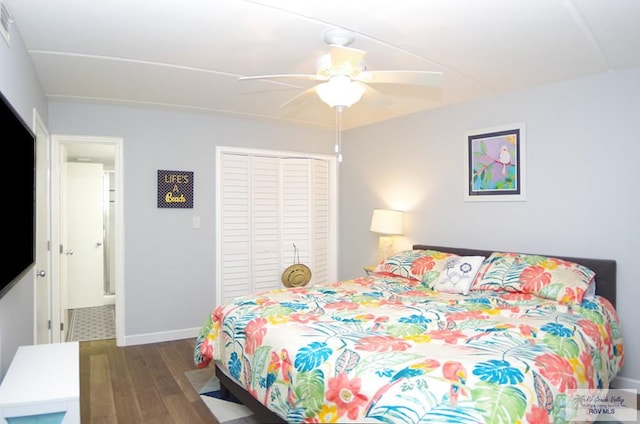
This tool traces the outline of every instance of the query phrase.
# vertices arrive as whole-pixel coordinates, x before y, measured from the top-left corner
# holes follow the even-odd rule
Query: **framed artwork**
[[[525,160],[526,140],[524,123],[517,123],[508,125],[465,132],[465,149],[467,158],[465,169],[465,201],[526,201],[525,190]]]
[[[157,208],[193,208],[194,193],[194,175],[193,171],[157,170]]]

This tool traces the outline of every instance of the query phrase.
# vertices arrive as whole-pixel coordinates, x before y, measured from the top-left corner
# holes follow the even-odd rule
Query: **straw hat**
[[[294,287],[302,287],[308,284],[311,278],[311,270],[305,264],[296,263],[286,268],[282,275],[282,282],[284,286],[289,288]]]

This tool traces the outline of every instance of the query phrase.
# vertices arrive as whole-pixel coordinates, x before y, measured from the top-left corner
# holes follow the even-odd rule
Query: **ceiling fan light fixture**
[[[323,83],[316,86],[316,91],[321,100],[332,108],[339,107],[349,107],[359,101],[363,96],[365,89],[365,85],[357,81],[352,81],[350,77],[341,75],[337,75],[330,78],[328,82]]]
[[[343,28],[335,28],[326,31],[324,37],[324,41],[329,45],[348,46],[352,44],[355,38],[354,32]]]

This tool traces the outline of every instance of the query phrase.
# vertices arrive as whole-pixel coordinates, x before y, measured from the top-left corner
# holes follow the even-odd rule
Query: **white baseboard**
[[[628,389],[635,390],[640,394],[640,381],[638,380],[618,376],[611,382],[611,387],[617,389]]]
[[[124,338],[124,346],[129,346],[170,341],[178,340],[197,337],[202,327],[197,327],[195,328],[178,330],[168,331],[166,332],[150,333],[126,336]]]

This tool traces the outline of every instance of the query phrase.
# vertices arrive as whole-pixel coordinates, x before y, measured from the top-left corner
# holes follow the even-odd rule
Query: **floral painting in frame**
[[[524,122],[502,126],[470,131],[465,132],[465,145],[467,156],[465,171],[465,201],[525,201],[525,155],[526,139]]]

